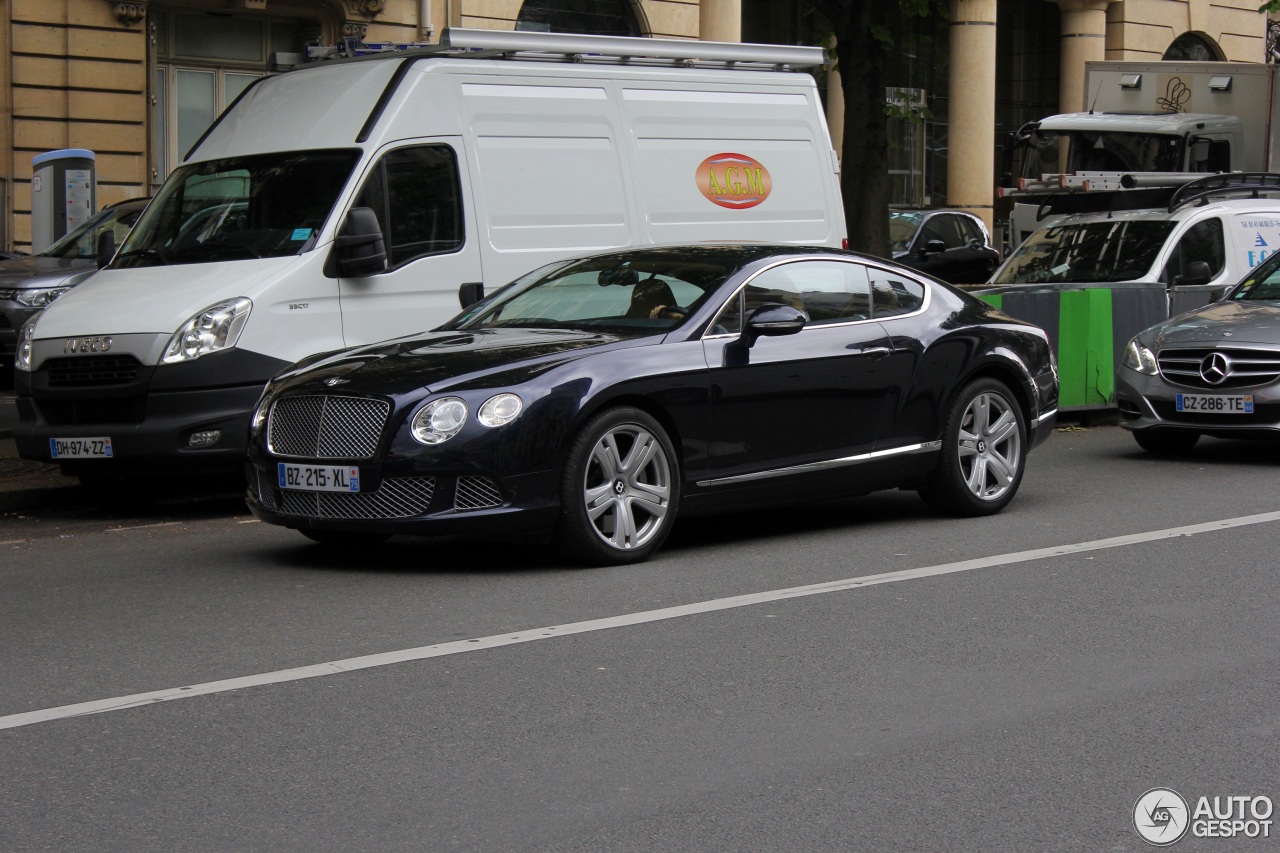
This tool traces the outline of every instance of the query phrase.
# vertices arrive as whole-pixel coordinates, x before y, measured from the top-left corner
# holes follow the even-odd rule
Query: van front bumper
[[[178,474],[196,471],[235,473],[243,469],[250,416],[267,380],[287,363],[247,352],[232,358],[222,358],[231,353],[206,356],[190,364],[141,368],[129,383],[64,388],[50,383],[47,371],[15,373],[18,417],[14,438],[20,457],[58,464],[64,473],[82,476],[125,476]],[[74,457],[54,454],[58,439],[110,439],[110,456]]]

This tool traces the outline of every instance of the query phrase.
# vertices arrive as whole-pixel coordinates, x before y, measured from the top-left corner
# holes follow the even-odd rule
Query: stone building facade
[[[802,14],[803,0],[356,0],[9,0],[0,9],[0,246],[25,251],[31,246],[31,158],[57,148],[84,148],[96,152],[99,205],[153,193],[212,118],[254,78],[272,72],[272,55],[302,52],[307,44],[333,45],[345,37],[392,42],[437,41],[445,26],[538,29],[574,27],[586,31],[694,39],[811,42],[812,17]],[[1083,62],[1089,58],[1158,59],[1180,42],[1224,60],[1264,62],[1266,22],[1256,10],[1258,0],[950,0],[950,18],[927,22],[947,44],[946,79],[933,88],[945,90],[951,122],[948,175],[945,203],[989,212],[994,176],[997,103],[1040,109],[1029,90],[1058,86],[1062,108],[1078,108]],[[1026,15],[1022,7],[1046,3],[1056,8],[1050,18]],[[1045,68],[1047,41],[1058,58],[1057,68]],[[829,104],[838,115],[839,97]]]

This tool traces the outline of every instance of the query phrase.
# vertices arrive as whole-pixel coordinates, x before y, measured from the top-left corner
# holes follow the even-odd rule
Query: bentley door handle
[[[872,359],[879,359],[888,356],[892,351],[886,347],[869,347],[861,350],[860,354]]]

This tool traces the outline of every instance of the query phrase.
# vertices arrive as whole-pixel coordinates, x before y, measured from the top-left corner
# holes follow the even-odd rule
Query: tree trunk
[[[837,51],[845,101],[844,134],[841,179],[842,200],[847,222],[850,249],[887,257],[889,244],[888,211],[889,194],[887,117],[885,111],[885,94],[883,60],[878,50],[868,50],[869,34],[858,42],[837,36]],[[861,11],[859,17],[870,17],[870,11]]]

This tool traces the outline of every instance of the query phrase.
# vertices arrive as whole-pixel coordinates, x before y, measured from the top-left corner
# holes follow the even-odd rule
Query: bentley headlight
[[[38,320],[42,313],[42,311],[31,316],[23,326],[19,334],[15,357],[15,369],[24,372],[32,371],[33,351],[33,344],[35,336],[35,328]]]
[[[269,386],[267,387],[255,408],[251,421],[251,434],[256,435],[261,433],[265,427],[272,400]]]
[[[18,304],[31,308],[42,308],[46,306],[70,289],[69,287],[57,287],[53,288],[23,289],[15,291],[13,298]]]
[[[421,443],[431,445],[443,443],[458,433],[467,420],[468,411],[465,401],[456,397],[446,397],[433,401],[422,408],[413,418],[411,424],[411,431],[414,438]]]
[[[1139,342],[1136,337],[1130,340],[1126,348],[1123,360],[1123,365],[1143,374],[1153,376],[1158,374],[1158,368],[1155,356],[1151,350]]]
[[[191,361],[206,354],[234,347],[249,315],[252,305],[252,301],[244,297],[211,305],[188,320],[171,338],[162,357],[162,362],[167,364]]]
[[[502,393],[488,399],[480,408],[476,419],[483,425],[491,428],[501,426],[511,422],[521,413],[523,406],[521,398],[513,393]]]

